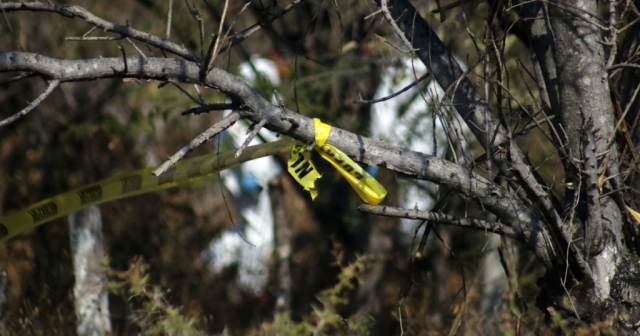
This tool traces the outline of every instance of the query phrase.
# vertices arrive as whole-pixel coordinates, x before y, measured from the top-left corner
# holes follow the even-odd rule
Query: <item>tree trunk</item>
[[[111,324],[108,305],[107,276],[104,261],[104,240],[102,230],[102,223],[100,210],[96,205],[69,215],[70,229],[70,240],[73,257],[74,272],[75,278],[74,292],[77,322],[77,334],[83,336],[105,336],[111,334]]]
[[[552,131],[564,165],[567,183],[562,210],[554,196],[542,191],[544,185],[531,167],[521,168],[528,161],[512,142],[512,137],[493,116],[471,82],[466,78],[440,40],[407,0],[380,0],[379,4],[388,23],[429,69],[438,83],[446,90],[447,95],[481,144],[509,146],[507,155],[496,155],[492,157],[503,174],[509,178],[516,177],[532,202],[537,218],[545,222],[545,234],[552,237],[536,253],[548,270],[539,283],[542,289],[537,302],[540,309],[552,315],[557,314],[577,322],[600,322],[634,334],[640,326],[640,274],[629,248],[633,245],[629,236],[625,242],[622,225],[629,225],[620,193],[621,180],[619,176],[617,147],[610,144],[616,129],[608,82],[607,57],[601,41],[602,35],[594,25],[574,17],[566,10],[540,2],[522,2],[520,14],[528,26],[526,31],[542,76],[536,80],[544,85],[549,102],[549,110],[554,119]],[[571,1],[566,5],[585,13],[598,13],[596,1]],[[598,181],[598,177],[604,174],[610,179],[603,183]],[[536,242],[529,240],[529,248],[536,252]]]

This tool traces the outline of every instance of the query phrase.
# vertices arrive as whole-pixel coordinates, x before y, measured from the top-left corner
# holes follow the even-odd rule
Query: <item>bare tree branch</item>
[[[0,3],[0,8],[6,12],[19,11],[36,11],[53,12],[71,18],[77,17],[105,31],[119,34],[126,37],[130,37],[149,44],[158,48],[175,54],[191,61],[200,62],[200,58],[184,47],[163,39],[157,36],[134,29],[128,26],[123,26],[101,19],[80,6],[67,6],[57,5],[40,2],[14,2],[12,3]]]
[[[152,172],[154,175],[158,176],[167,171],[172,166],[187,155],[189,152],[210,140],[214,137],[233,125],[236,121],[240,119],[240,115],[236,112],[233,112],[195,138],[173,155],[165,162],[162,165]]]
[[[517,178],[533,202],[542,205],[543,210],[541,214],[546,222],[559,230],[566,230],[559,215],[559,207],[555,203],[552,196],[537,182],[535,171],[526,163],[524,154],[514,142],[511,136],[489,109],[486,101],[480,96],[470,79],[465,76],[459,64],[428,24],[417,12],[411,3],[407,0],[377,0],[379,7],[385,6],[389,15],[385,17],[390,25],[408,47],[414,49],[416,54],[429,70],[441,87],[446,89],[445,94],[483,147],[488,145],[502,148],[494,158],[500,170],[511,181]],[[564,235],[568,239],[570,234],[564,231]],[[484,148],[488,152],[492,152],[491,148]]]
[[[373,206],[363,204],[358,207],[359,211],[382,216],[431,221],[435,223],[466,227],[472,228],[505,235],[512,238],[517,238],[518,236],[512,228],[500,223],[494,223],[479,219],[458,217],[445,214],[440,212],[424,211],[397,207],[385,206]]]
[[[26,107],[24,109],[8,118],[4,119],[5,120],[0,121],[0,127],[3,127],[16,121],[27,114],[31,111],[36,107],[45,99],[58,87],[61,82],[59,79],[53,79],[49,84],[49,85],[45,91]]]
[[[197,115],[203,113],[207,113],[211,111],[235,110],[239,110],[241,108],[237,105],[232,103],[217,103],[215,104],[207,104],[186,110],[181,113],[183,115],[193,114]]]
[[[361,96],[360,99],[353,102],[355,104],[373,104],[389,100],[405,92],[431,76],[428,72],[416,80],[399,91],[390,95],[389,96],[377,99],[369,100],[363,100]]]
[[[251,36],[257,32],[263,27],[284,15],[296,6],[305,0],[292,0],[290,4],[285,7],[278,15],[271,16],[264,19],[252,26],[237,34],[231,36],[231,40],[228,45],[221,48],[217,53],[222,53],[231,47],[240,43]]]
[[[259,131],[263,128],[266,123],[266,119],[262,119],[258,124],[253,125],[253,128],[248,130],[249,135],[237,151],[235,155],[236,158],[240,156],[244,150],[251,142],[255,137]]]
[[[0,82],[0,86],[3,86],[20,80],[36,76],[38,75],[31,73],[24,73],[7,80]]]

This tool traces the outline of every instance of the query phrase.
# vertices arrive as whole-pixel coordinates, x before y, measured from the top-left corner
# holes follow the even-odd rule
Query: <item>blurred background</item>
[[[149,311],[147,299],[134,288],[157,288],[163,303],[176,309],[194,329],[206,334],[307,334],[324,320],[327,334],[398,335],[402,332],[414,335],[437,335],[457,330],[458,334],[527,334],[540,331],[542,313],[535,308],[536,280],[544,271],[529,252],[490,233],[435,225],[420,259],[411,262],[423,232],[418,222],[363,215],[355,209],[362,202],[344,179],[327,163],[314,155],[314,162],[323,176],[318,182],[319,196],[314,202],[286,173],[284,155],[171,189],[100,205],[109,273],[109,312],[114,335],[166,333],[151,326],[172,314],[165,308]],[[396,98],[380,104],[355,104],[354,100],[382,98],[400,90],[426,73],[424,66],[390,45],[401,46],[380,15],[366,18],[378,9],[369,1],[308,1],[304,1],[239,45],[219,55],[214,64],[248,81],[263,97],[272,100],[276,89],[285,106],[306,116],[321,118],[325,123],[469,166],[482,152],[446,102],[441,101],[442,91],[429,78]],[[44,103],[20,121],[0,130],[0,217],[36,202],[94,181],[160,163],[223,116],[223,112],[184,116],[179,113],[197,105],[174,85],[158,86],[159,82],[110,80],[62,84]],[[0,268],[10,281],[2,320],[11,335],[75,334],[74,281],[68,219],[63,217],[0,244]],[[70,42],[63,38],[83,35],[91,28],[86,22],[49,13],[9,12],[0,24],[0,51],[23,50],[51,57],[73,59],[121,56],[120,45],[130,57],[139,53],[128,40]],[[490,217],[476,203],[429,183],[398,179],[391,171],[367,167],[389,191],[383,204],[428,210],[435,208],[450,214],[480,218]],[[441,22],[434,2],[414,3],[464,67],[477,65],[478,53],[466,30],[482,33],[487,3],[471,2],[448,11],[448,20]],[[169,1],[148,0],[76,1],[59,2],[82,6],[103,19],[165,37]],[[506,35],[502,52],[513,98],[532,105],[535,97],[528,56],[516,36]],[[236,33],[283,11],[289,2],[257,0],[246,3],[230,1],[223,27]],[[4,85],[0,91],[0,118],[7,118],[38,96],[48,84],[35,77]],[[192,2],[173,1],[171,40],[201,54],[198,23],[189,12]],[[521,143],[551,187],[563,177],[553,175],[557,159],[539,130],[531,130]],[[204,23],[206,46],[220,23],[225,1],[194,1]],[[193,152],[192,156],[238,147],[249,125],[237,122],[233,131]],[[511,124],[524,122],[514,100],[500,101]],[[199,88],[206,103],[223,103],[226,97],[212,89]],[[480,91],[485,92],[481,65],[470,72]],[[146,56],[164,57],[161,51],[133,41]],[[263,129],[255,142],[274,140],[276,135]],[[399,303],[408,283],[413,283],[408,296]],[[195,97],[194,85],[179,85]],[[278,248],[287,245],[290,251],[279,258]],[[450,19],[464,13],[467,21]],[[1,82],[16,74],[0,74]]]

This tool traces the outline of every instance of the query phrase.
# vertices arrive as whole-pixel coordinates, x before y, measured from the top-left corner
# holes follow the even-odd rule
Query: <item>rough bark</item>
[[[623,242],[622,230],[624,205],[614,191],[622,184],[618,174],[618,149],[610,143],[615,131],[615,123],[608,85],[605,52],[600,41],[602,35],[593,24],[577,18],[559,5],[549,6],[545,3],[527,2],[522,4],[522,16],[529,26],[527,31],[542,78],[551,113],[557,117],[555,122],[556,142],[564,160],[567,175],[578,184],[576,198],[569,189],[565,194],[565,216],[560,217],[558,204],[552,195],[545,193],[534,171],[527,171],[524,156],[513,142],[512,137],[493,116],[487,105],[436,35],[407,0],[380,0],[378,3],[389,25],[428,68],[440,85],[447,89],[447,97],[488,152],[494,144],[507,148],[507,154],[493,157],[502,173],[509,178],[516,176],[520,186],[526,190],[530,200],[541,204],[539,215],[548,225],[554,244],[547,245],[547,255],[554,256],[554,260],[541,284],[544,289],[539,299],[540,309],[560,308],[565,316],[573,316],[582,321],[605,320],[635,330],[637,321],[633,314],[637,312],[640,293],[635,290],[618,292],[619,288],[634,288],[639,274],[635,264],[629,264],[631,254]],[[595,1],[572,1],[564,5],[584,13],[598,13]],[[598,177],[604,169],[611,179],[603,184],[599,183]],[[568,294],[572,285],[581,287],[580,295]],[[566,268],[571,271],[567,274],[560,271]]]
[[[73,258],[75,282],[74,289],[77,323],[77,335],[98,336],[111,335],[111,322],[109,316],[106,266],[104,264],[104,240],[102,230],[102,222],[100,210],[97,205],[69,215],[70,229],[70,241]]]

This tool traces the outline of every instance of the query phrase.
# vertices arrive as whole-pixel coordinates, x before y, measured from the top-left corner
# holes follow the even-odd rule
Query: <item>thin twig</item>
[[[417,260],[420,260],[422,257],[422,253],[426,245],[427,239],[433,227],[433,223],[426,221],[422,221],[416,228],[413,238],[411,246],[411,251],[413,251],[413,247],[415,239],[418,234],[420,227],[427,222],[419,245],[415,253],[413,258],[411,258],[410,270],[410,274],[405,285],[401,288],[400,295],[399,305],[403,305],[405,299],[409,296],[411,288],[417,277],[418,273],[418,264]]]
[[[240,110],[238,105],[231,103],[220,103],[218,104],[208,104],[193,108],[182,112],[181,114],[186,115],[193,114],[198,115],[202,113],[207,113],[211,111],[235,110]]]
[[[436,223],[451,225],[474,228],[512,237],[516,237],[516,232],[512,228],[501,223],[494,223],[479,219],[458,217],[445,214],[438,212],[424,211],[397,207],[383,206],[359,205],[358,211],[384,216],[390,217],[412,219],[421,219]]]
[[[556,118],[554,117],[556,116],[548,116],[550,117],[546,117],[539,119],[534,119],[532,120],[533,122],[525,126],[523,129],[516,133],[514,133],[514,136],[518,136],[523,135],[533,128],[541,128],[542,124],[546,123]]]
[[[411,51],[417,51],[417,49],[413,48],[413,44],[409,41],[394,19],[389,11],[389,8],[387,4],[387,0],[380,0],[380,8],[385,18],[396,34]]]
[[[283,9],[280,13],[274,16],[265,19],[261,21],[239,33],[232,36],[230,42],[219,50],[218,53],[222,53],[231,47],[231,46],[240,44],[243,41],[257,32],[263,27],[267,25],[273,21],[281,17],[297,5],[305,0],[293,0],[290,4]]]
[[[258,124],[254,126],[249,135],[241,146],[236,153],[235,156],[237,158],[241,155],[244,150],[251,142],[255,137],[259,131],[263,128],[266,123],[266,119],[262,119]]]
[[[362,98],[353,102],[355,104],[375,104],[381,102],[386,101],[395,97],[405,92],[415,86],[429,77],[430,77],[430,73],[426,73],[426,74],[422,76],[415,81],[410,84],[399,91],[390,95],[386,97],[381,98],[372,100],[362,100]]]
[[[200,14],[195,4],[194,0],[191,0],[191,4],[190,5],[188,0],[185,0],[185,4],[186,4],[189,11],[193,18],[198,22],[200,42],[201,57],[204,58],[204,48],[205,50],[204,41],[204,23]]]
[[[640,65],[639,64],[623,63],[621,64],[617,64],[610,66],[605,69],[608,71],[610,71],[622,68],[633,68],[640,69]]]
[[[386,39],[376,34],[375,37],[387,44],[398,51],[405,54],[409,54],[416,50],[412,48],[411,48],[407,50],[404,50],[399,47],[396,46]]]
[[[208,66],[210,63],[212,59],[215,42],[217,39],[217,34],[212,34],[212,39],[207,50],[207,52],[200,66],[200,70],[199,75],[202,81],[203,80],[204,80],[207,74]]]
[[[82,37],[86,37],[96,29],[97,27],[95,27],[95,26],[91,28],[84,34],[83,35]]]
[[[134,42],[132,41],[128,38],[125,39],[136,49],[136,50],[141,56],[146,58],[146,55],[138,48],[136,44],[132,43]]]
[[[173,10],[172,9],[173,0],[169,0],[169,5],[167,22],[165,38],[167,41],[170,40],[171,27],[172,15]]]
[[[2,12],[8,28],[11,34],[14,39],[17,46],[18,46],[19,50],[24,52],[25,51],[20,42],[12,27],[4,9],[4,7],[2,7]],[[0,5],[2,2],[2,0],[0,0]]]
[[[126,74],[128,71],[128,66],[127,62],[126,53],[124,48],[121,44],[120,46],[119,44],[118,49],[121,51],[124,64],[124,72],[122,73]]]
[[[434,14],[447,11],[456,7],[464,4],[465,0],[459,0],[452,3],[439,7],[436,9],[430,12]]]
[[[196,84],[194,84],[194,88],[198,94],[199,102],[200,105],[204,105],[205,103],[204,99],[198,85]]]
[[[202,103],[203,102],[199,101],[176,83],[172,80],[170,78],[169,82],[177,88],[183,93],[187,96],[198,105],[201,105]]]
[[[167,51],[182,57],[187,60],[194,62],[199,62],[200,58],[183,46],[176,44],[154,35],[131,28],[129,25],[123,26],[105,20],[96,16],[87,10],[79,6],[66,6],[43,3],[44,2],[15,2],[13,3],[0,3],[0,9],[10,12],[15,11],[32,11],[53,12],[70,18],[77,17],[107,32],[111,32],[138,40],[158,48],[163,51]]]
[[[228,7],[228,4],[229,0],[225,0],[225,3],[222,14],[217,35],[214,46],[212,55],[210,59],[207,63],[206,69],[209,69],[216,58],[219,52],[219,44],[222,37],[222,31]]]
[[[314,83],[318,80],[331,77],[346,76],[353,76],[368,73],[372,70],[369,66],[365,66],[365,67],[353,69],[329,71],[317,74],[304,77],[297,80],[296,85],[298,87],[310,83]]]
[[[234,18],[230,25],[225,33],[223,40],[226,40],[228,37],[230,33],[232,28],[234,25],[236,21],[244,12],[249,6],[251,3],[251,1],[250,1],[246,3]],[[220,53],[226,50],[226,49],[225,49],[218,52]]]
[[[614,129],[615,130],[617,131],[620,126],[625,119],[632,106],[635,101],[637,96],[640,91],[640,85],[638,85],[635,90],[633,95],[631,99],[628,103],[622,115],[619,119]],[[607,148],[610,148],[615,140],[616,132],[613,132],[608,142],[608,144]]]
[[[639,21],[640,21],[640,17],[637,18],[625,26],[617,30],[620,35],[622,33],[633,26]]]
[[[66,37],[65,40],[68,41],[115,41],[124,39],[125,38],[124,34],[119,36],[107,37],[90,37],[92,36],[84,37]]]
[[[606,67],[610,67],[613,63],[615,59],[617,52],[617,47],[615,44],[617,35],[617,31],[615,26],[616,24],[616,13],[615,0],[607,0],[608,4],[609,16],[609,35],[610,33],[609,42],[614,44],[609,48],[609,55],[608,59],[606,63]],[[604,76],[606,77],[606,73]]]
[[[39,75],[34,72],[28,72],[19,75],[7,80],[0,82],[0,86],[2,86],[8,84],[27,78],[38,76]]]
[[[61,82],[62,81],[58,79],[53,79],[49,84],[49,85],[45,91],[25,108],[19,112],[15,114],[10,117],[0,121],[0,127],[2,127],[12,123],[24,116],[34,109],[36,107],[54,91],[54,89],[58,87]]]
[[[366,16],[365,16],[363,20],[365,21],[374,17],[382,12],[380,9],[376,11]]]
[[[172,166],[187,155],[191,151],[210,140],[220,133],[233,125],[236,121],[240,119],[240,114],[234,111],[204,132],[199,135],[173,155],[165,162],[162,165],[152,172],[156,177],[167,171]]]

